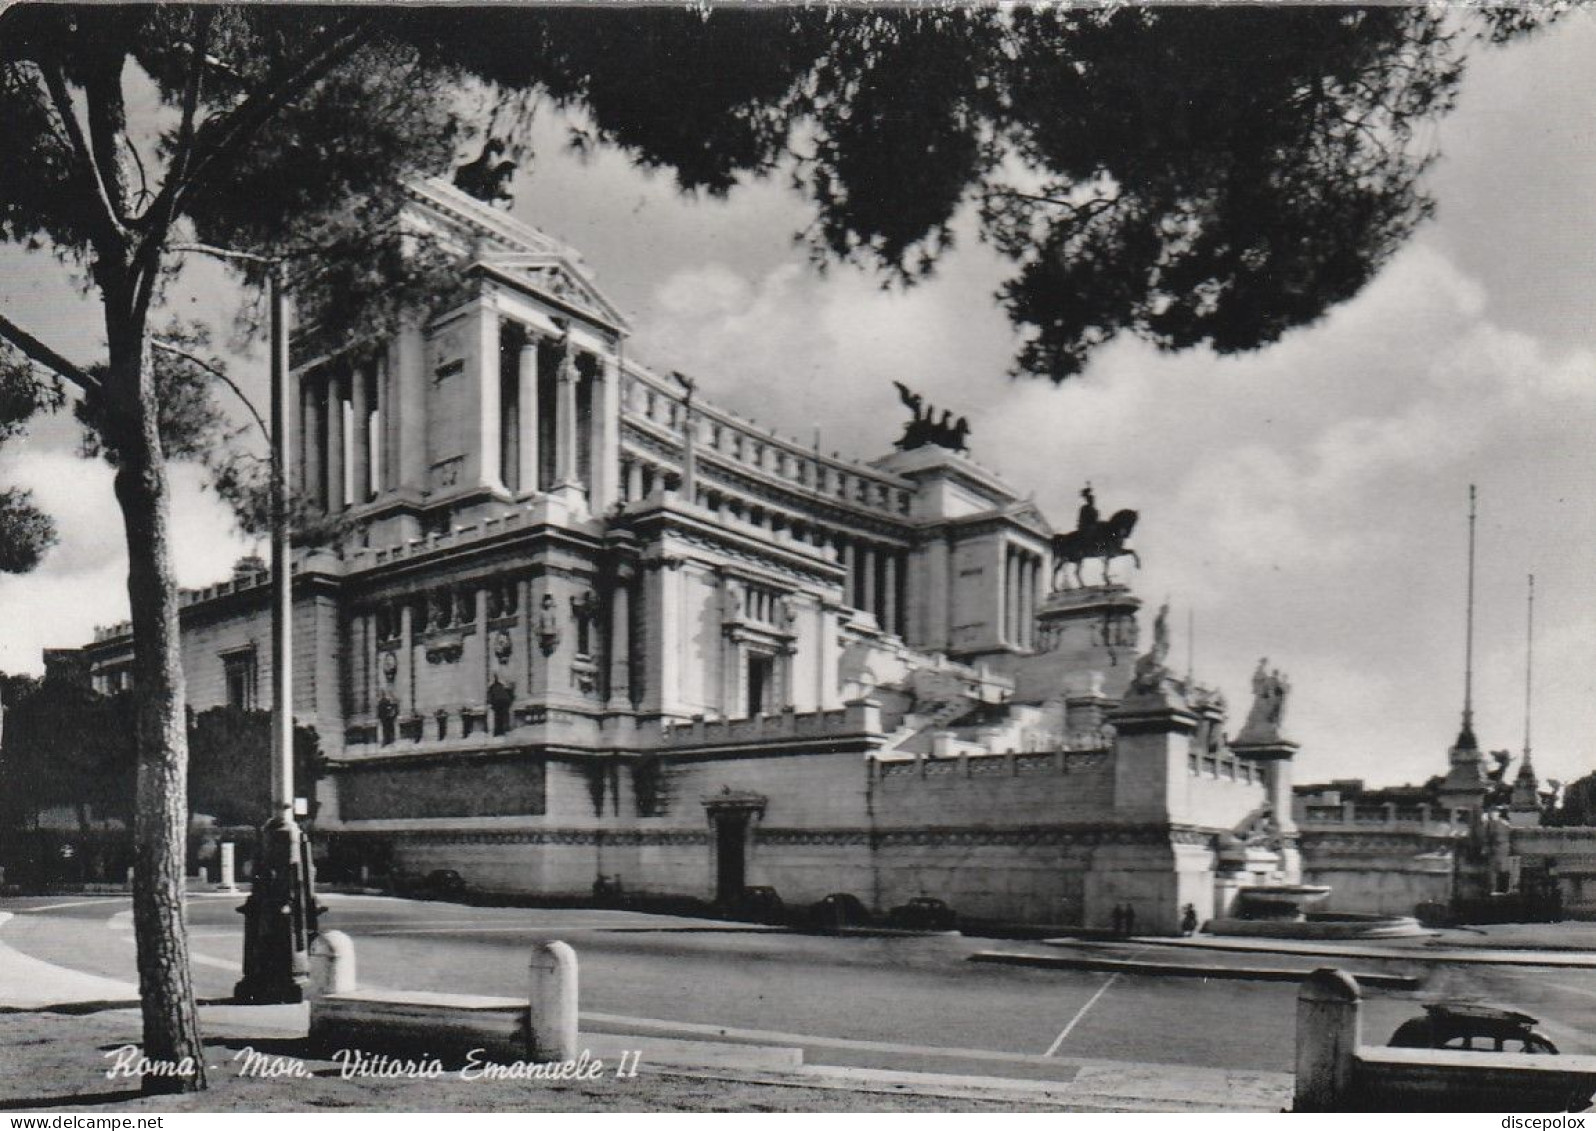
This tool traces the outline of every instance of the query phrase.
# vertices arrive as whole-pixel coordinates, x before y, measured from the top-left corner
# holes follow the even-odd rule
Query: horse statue
[[[1100,559],[1103,564],[1103,585],[1111,584],[1110,562],[1117,557],[1130,555],[1139,570],[1140,561],[1136,551],[1126,546],[1125,542],[1136,525],[1138,515],[1135,510],[1123,509],[1089,530],[1077,530],[1052,536],[1053,569],[1052,581],[1054,590],[1060,588],[1067,565],[1074,565],[1076,587],[1084,587],[1083,562],[1089,559]]]

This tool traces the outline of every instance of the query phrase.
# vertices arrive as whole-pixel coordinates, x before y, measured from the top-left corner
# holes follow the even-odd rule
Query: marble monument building
[[[1141,633],[1139,598],[1125,584],[1077,584],[1068,562],[1120,549],[1128,529],[1119,514],[1060,536],[1033,504],[964,453],[968,429],[902,391],[914,414],[896,451],[865,463],[838,459],[772,434],[698,397],[689,379],[641,366],[628,355],[628,325],[568,246],[439,180],[411,189],[412,221],[469,253],[467,299],[414,321],[395,337],[297,364],[297,485],[347,532],[336,546],[301,552],[295,574],[295,716],[318,730],[328,764],[318,787],[317,850],[415,875],[448,868],[480,890],[572,896],[602,890],[738,901],[750,887],[772,888],[788,906],[843,892],[880,911],[924,894],[974,918],[1108,926],[1128,901],[1141,929],[1175,931],[1186,903],[1203,918],[1224,913],[1237,886],[1300,875],[1289,778],[1294,746],[1279,735],[1279,703],[1256,704],[1240,741],[1229,741],[1223,697],[1170,672],[1164,616]],[[184,659],[192,705],[270,707],[268,577],[247,559],[231,580],[184,596]],[[102,630],[86,651],[100,689],[126,685],[130,638],[122,625]]]

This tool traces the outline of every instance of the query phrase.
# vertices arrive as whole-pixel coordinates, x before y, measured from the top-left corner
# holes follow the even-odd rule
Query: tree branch
[[[168,192],[168,187],[180,184],[186,176],[193,153],[195,122],[206,60],[210,25],[215,13],[207,9],[199,14],[192,47],[191,68],[185,82],[178,136],[167,180],[162,192],[140,219],[140,227],[146,227],[158,219],[163,236],[174,215],[169,211],[163,216],[158,216],[157,209],[165,201],[169,210],[176,202],[177,193],[175,188]]]
[[[99,393],[103,391],[101,381],[74,364],[5,316],[0,313],[0,337],[13,344],[27,357],[76,385],[87,393]]]
[[[122,165],[120,140],[126,136],[126,113],[121,80],[121,47],[112,47],[110,57],[103,57],[97,52],[85,69],[83,85],[89,130],[89,141],[99,184],[112,214],[120,227],[126,227],[129,217],[125,179]]]
[[[153,336],[150,340],[153,347],[188,361],[228,387],[249,411],[260,431],[270,444],[271,438],[267,425],[256,407],[237,384],[222,370],[191,352],[175,344]]]
[[[322,36],[295,70],[264,89],[258,91],[221,118],[209,120],[196,131],[188,176],[174,179],[163,193],[172,192],[171,215],[177,215],[180,198],[202,186],[210,170],[227,159],[286,105],[365,45],[375,30],[373,17],[363,15],[344,19]]]
[[[58,62],[47,65],[40,62],[40,71],[57,114],[61,119],[75,157],[76,171],[85,193],[85,204],[92,209],[98,204],[97,214],[94,218],[105,237],[122,237],[124,230],[110,199],[91,150],[84,135]]]
[[[1061,207],[1083,219],[1088,219],[1121,203],[1121,196],[1107,197],[1099,197],[1084,204],[1076,204],[1064,199],[1043,195],[1030,194],[1007,188],[991,188],[988,195],[1002,196]]]

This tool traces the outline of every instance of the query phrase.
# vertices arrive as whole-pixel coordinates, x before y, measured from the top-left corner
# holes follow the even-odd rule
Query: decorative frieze
[[[364,830],[357,828],[339,828],[335,833],[341,837],[377,838],[397,844],[420,843],[432,845],[523,845],[590,846],[594,845],[703,847],[709,844],[708,830],[688,829],[631,829],[609,830],[558,828],[513,830]]]

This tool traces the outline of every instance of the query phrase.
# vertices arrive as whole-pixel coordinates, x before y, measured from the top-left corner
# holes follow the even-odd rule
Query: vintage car
[[[905,904],[891,909],[889,913],[890,926],[903,929],[945,931],[953,930],[957,923],[957,916],[951,907],[943,901],[934,897],[921,896],[912,898]]]
[[[1458,1050],[1547,1054],[1557,1054],[1558,1050],[1551,1040],[1534,1028],[1537,1019],[1521,1012],[1474,1002],[1442,1002],[1425,1004],[1426,1016],[1406,1021],[1396,1029],[1388,1043],[1389,1047],[1453,1049]]]

